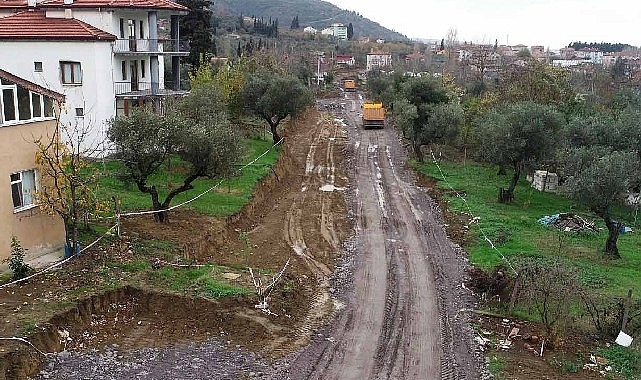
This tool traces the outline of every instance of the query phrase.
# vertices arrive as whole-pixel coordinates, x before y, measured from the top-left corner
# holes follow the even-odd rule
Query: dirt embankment
[[[148,217],[136,217],[123,221],[124,241],[108,242],[56,271],[24,285],[2,289],[0,315],[0,336],[20,336],[28,325],[28,340],[43,353],[55,353],[64,349],[81,354],[116,344],[129,349],[140,347],[167,347],[181,343],[218,339],[267,357],[278,357],[305,345],[315,327],[323,323],[333,308],[327,294],[328,278],[340,253],[340,244],[352,230],[347,217],[345,201],[340,191],[327,191],[323,186],[343,187],[348,182],[343,166],[341,127],[326,115],[312,110],[288,125],[280,158],[272,172],[257,188],[251,202],[238,214],[222,221],[186,210],[172,213],[168,224],[160,226]],[[96,284],[101,260],[108,256],[124,262],[139,260],[130,249],[142,238],[172,242],[181,248],[181,258],[200,263],[211,262],[231,268],[249,268],[276,274],[290,258],[290,263],[284,276],[268,299],[270,310],[275,314],[269,315],[254,307],[260,300],[255,294],[212,301],[159,292],[133,280],[135,285],[79,300],[71,293]],[[46,358],[22,342],[4,341],[0,343],[0,379],[22,379],[37,372]],[[231,282],[251,287],[252,280],[247,270],[237,269],[240,276]]]

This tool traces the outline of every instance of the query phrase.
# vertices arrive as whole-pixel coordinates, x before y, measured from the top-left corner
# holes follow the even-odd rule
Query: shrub
[[[11,241],[11,253],[9,257],[2,262],[7,262],[9,267],[12,271],[14,280],[19,280],[25,277],[34,270],[33,268],[24,262],[25,250],[21,245],[19,241],[16,236],[12,236]]]

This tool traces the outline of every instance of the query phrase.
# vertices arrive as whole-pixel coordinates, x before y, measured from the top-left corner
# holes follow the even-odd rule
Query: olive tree
[[[622,200],[622,196],[626,190],[630,189],[638,177],[638,159],[635,152],[625,151],[614,151],[604,147],[587,147],[575,148],[567,152],[563,168],[563,173],[566,178],[564,188],[565,192],[572,198],[586,205],[598,216],[604,221],[608,231],[608,235],[604,250],[607,256],[614,258],[620,258],[617,243],[622,223],[614,218],[613,207]]]
[[[296,78],[292,76],[283,76],[270,72],[262,71],[250,75],[245,82],[242,93],[245,107],[257,116],[263,119],[269,124],[273,139],[274,145],[281,140],[278,130],[279,123],[289,116],[296,116],[306,109],[312,103],[312,96],[309,90]]]
[[[108,137],[114,144],[117,157],[121,159],[125,167],[127,180],[133,181],[141,192],[150,194],[153,210],[159,211],[153,215],[158,222],[167,222],[167,211],[174,196],[192,189],[194,180],[202,177],[211,178],[226,176],[232,173],[243,152],[240,136],[231,128],[220,93],[214,86],[205,85],[194,88],[188,96],[169,106],[162,117],[146,107],[134,109],[129,116],[120,116],[111,120]],[[162,200],[158,185],[151,181],[151,176],[159,171],[169,158],[174,155],[179,157],[185,165],[181,185],[168,189]]]
[[[402,130],[405,137],[411,140],[416,159],[420,162],[424,161],[421,146],[452,138],[456,136],[463,119],[462,109],[458,103],[450,101],[445,88],[438,82],[430,78],[413,78],[402,84],[398,98],[394,103],[393,114],[397,123]]]
[[[510,201],[514,196],[514,190],[527,164],[536,164],[553,157],[561,129],[564,124],[564,118],[552,107],[530,102],[521,102],[508,105],[489,112],[482,117],[477,128],[482,155],[488,162],[513,169],[513,175],[506,191],[501,193],[499,200],[505,202]]]

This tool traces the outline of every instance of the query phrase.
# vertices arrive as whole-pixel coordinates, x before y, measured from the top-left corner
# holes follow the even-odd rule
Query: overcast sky
[[[573,41],[625,43],[635,46],[641,46],[641,0],[424,0],[326,0],[342,8],[353,10],[385,27],[406,35],[411,38],[425,38],[440,39],[446,37],[448,29],[456,29],[459,41],[483,42],[492,43],[497,39],[499,44],[543,45],[552,49],[559,49]]]

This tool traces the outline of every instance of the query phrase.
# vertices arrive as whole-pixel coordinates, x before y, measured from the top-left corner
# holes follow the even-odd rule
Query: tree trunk
[[[501,165],[503,164],[499,165],[499,169],[497,173],[497,175],[503,176],[501,175],[506,175],[506,170],[505,165]]]
[[[276,144],[280,142],[281,138],[278,134],[277,130],[278,124],[279,123],[274,123],[270,121],[269,123],[271,132],[273,137],[273,144]]]
[[[604,252],[609,258],[616,259],[620,258],[620,256],[617,245],[617,241],[619,236],[622,223],[618,221],[613,220],[608,214],[599,214],[604,221],[607,227],[608,231],[608,236],[605,247]]]
[[[510,188],[509,186],[507,190],[508,192],[513,198],[514,196],[514,189],[516,188],[516,184],[518,184],[521,177],[521,166],[519,165],[514,165],[514,176],[513,174],[512,179],[510,182]]]
[[[417,142],[415,142],[412,144],[416,159],[417,161],[422,163],[424,161],[423,156],[423,154],[421,148],[421,144]]]

